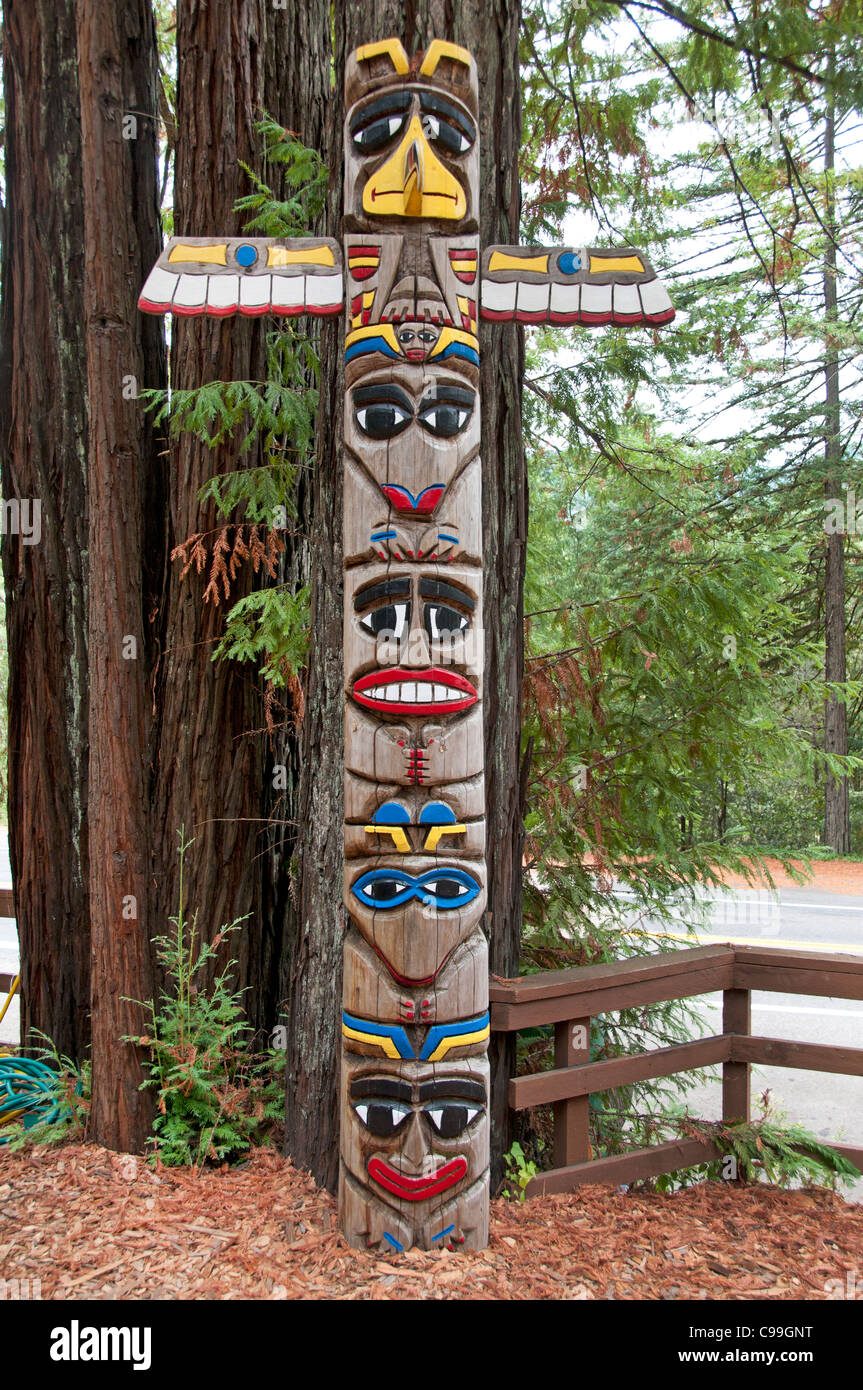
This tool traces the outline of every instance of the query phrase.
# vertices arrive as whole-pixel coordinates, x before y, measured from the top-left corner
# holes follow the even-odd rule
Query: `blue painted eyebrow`
[[[410,825],[410,817],[408,811],[398,803],[388,802],[380,806],[375,812],[372,818],[372,823],[379,825]]]
[[[434,802],[424,807],[420,813],[418,825],[433,825],[456,824],[456,815],[449,807],[442,803]]]

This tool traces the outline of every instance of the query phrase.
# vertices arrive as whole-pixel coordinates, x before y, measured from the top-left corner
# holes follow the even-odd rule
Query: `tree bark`
[[[237,981],[253,1028],[268,1031],[276,1024],[286,988],[286,938],[293,906],[284,865],[292,859],[294,834],[290,826],[267,824],[270,809],[283,822],[296,819],[297,736],[283,730],[271,752],[259,733],[264,722],[262,682],[252,668],[210,658],[222,630],[224,609],[202,601],[208,574],[181,577],[176,563],[167,580],[165,649],[159,676],[160,757],[155,795],[155,863],[162,917],[175,911],[178,891],[177,832],[182,823],[194,844],[186,863],[189,907],[198,907],[205,940],[213,938],[222,924],[250,914],[237,938],[227,938],[223,951],[238,955]],[[291,0],[286,9],[275,9],[269,0],[193,0],[178,8],[178,70],[174,224],[178,235],[237,234],[244,224],[233,203],[252,189],[239,161],[259,168],[261,140],[254,127],[266,108],[311,145],[320,142],[328,67],[328,27],[324,5]],[[238,316],[221,322],[173,320],[172,380],[181,389],[216,380],[261,379],[265,368],[264,327]],[[186,436],[172,450],[170,521],[172,547],[194,532],[209,532],[220,525],[212,505],[201,509],[197,492],[213,475],[253,467],[263,461],[255,452],[240,454],[239,442],[213,450]],[[286,570],[298,584],[306,577],[308,545],[300,539],[287,559]],[[285,763],[291,774],[288,793],[272,794],[272,763]],[[231,602],[253,587],[248,572],[238,580]],[[278,169],[266,170],[267,182],[278,185]],[[305,483],[301,479],[298,502],[304,509]]]
[[[842,460],[839,358],[836,334],[837,310],[836,222],[833,183],[835,156],[835,114],[831,100],[827,114],[825,140],[826,226],[828,237],[825,253],[824,275],[825,337],[825,496],[829,499],[842,498],[840,471]],[[825,681],[841,683],[846,679],[845,536],[841,529],[827,536],[825,574]],[[824,842],[840,854],[850,854],[850,814],[847,777],[836,778],[828,771],[825,776]],[[825,703],[824,744],[827,754],[848,755],[847,709],[844,702],[829,697]]]
[[[163,324],[137,313],[137,293],[160,248],[156,127],[156,38],[151,5],[145,0],[78,0],[77,12],[85,232],[83,294],[89,409],[89,546],[90,764],[88,807],[90,842],[91,988],[93,1087],[90,1128],[93,1141],[123,1152],[143,1149],[153,1112],[150,1093],[138,1090],[144,1077],[140,1052],[121,1037],[142,1031],[141,1010],[127,998],[146,1000],[154,993],[150,943],[155,928],[149,852],[149,795],[152,749],[151,689],[156,653],[154,623],[164,563],[165,474],[150,427],[135,397],[136,387],[164,382]]]
[[[73,0],[8,0],[4,7],[5,159],[6,206],[3,228],[0,418],[3,497],[40,503],[41,536],[37,544],[23,544],[21,535],[7,534],[2,543],[8,651],[9,842],[22,971],[22,1039],[35,1028],[50,1036],[63,1054],[83,1059],[90,1037],[87,788],[88,729],[87,620],[86,364],[83,337],[83,212],[75,12]]]
[[[290,1037],[294,1092],[287,1097],[287,1151],[332,1190],[337,1180],[339,1036],[333,997],[340,998],[344,916],[341,900],[342,856],[342,778],[341,409],[341,325],[326,327],[318,458],[316,470],[311,672],[307,701],[303,790],[301,796],[300,929],[292,959]],[[523,588],[527,519],[527,488],[520,413],[523,346],[521,329],[482,327],[482,416],[484,475],[486,797],[489,886],[490,967],[494,974],[517,974],[521,933],[522,783],[520,760]],[[437,37],[461,43],[473,53],[479,66],[481,117],[481,229],[483,242],[517,243],[520,206],[518,170],[520,115],[517,47],[520,7],[514,0],[467,0],[455,7],[450,0],[370,0],[361,6],[337,4],[335,18],[335,87],[328,153],[331,181],[328,234],[340,234],[342,167],[343,74],[346,55],[361,43],[397,34],[410,54]],[[512,1044],[495,1039],[492,1046],[492,1181],[500,1177],[508,1136],[507,1082],[515,1060]]]

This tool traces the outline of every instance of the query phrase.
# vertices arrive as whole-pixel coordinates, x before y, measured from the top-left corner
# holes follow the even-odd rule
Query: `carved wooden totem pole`
[[[143,289],[139,305],[148,312],[214,315],[346,312],[344,517],[345,843],[344,901],[349,918],[344,961],[340,1211],[342,1229],[350,1244],[376,1248],[482,1246],[487,1242],[489,1180],[488,951],[481,923],[486,902],[480,412],[478,317],[519,322],[661,324],[674,317],[667,294],[644,257],[630,249],[488,247],[480,258],[477,66],[465,49],[439,40],[411,61],[397,38],[356,49],[347,63],[343,250],[331,239],[172,238]]]

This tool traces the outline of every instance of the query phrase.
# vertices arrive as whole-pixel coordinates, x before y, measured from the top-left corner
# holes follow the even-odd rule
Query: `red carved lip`
[[[355,681],[353,694],[358,703],[370,709],[393,713],[424,715],[447,712],[457,712],[468,708],[478,700],[477,691],[467,679],[452,671],[436,668],[413,670],[398,667],[382,669],[368,674]]]
[[[435,1170],[432,1174],[419,1178],[410,1178],[399,1172],[377,1157],[373,1157],[368,1163],[368,1171],[371,1178],[390,1192],[407,1201],[421,1201],[437,1195],[456,1184],[465,1176],[468,1167],[467,1160],[463,1155],[459,1155]]]

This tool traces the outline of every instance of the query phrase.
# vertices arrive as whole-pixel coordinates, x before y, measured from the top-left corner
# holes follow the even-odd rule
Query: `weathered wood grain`
[[[352,926],[345,937],[343,1007],[352,1015],[390,1023],[433,1025],[440,1022],[476,1017],[488,1009],[488,947],[482,930],[475,930],[446,960],[430,983],[416,988],[401,984],[383,967],[377,952]]]

